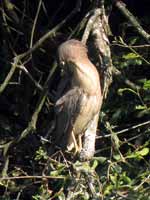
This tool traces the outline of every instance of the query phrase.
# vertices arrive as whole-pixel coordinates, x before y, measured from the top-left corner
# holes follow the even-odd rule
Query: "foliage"
[[[20,200],[27,199],[40,200],[47,199],[70,200],[77,199],[86,200],[90,199],[95,200],[99,199],[104,200],[122,199],[131,200],[150,200],[150,128],[149,123],[150,105],[149,101],[150,97],[149,52],[149,45],[136,30],[122,15],[111,1],[106,1],[106,8],[109,12],[109,22],[112,32],[110,38],[110,42],[112,57],[114,67],[113,81],[108,93],[107,99],[104,100],[103,107],[100,114],[99,125],[100,133],[97,138],[96,145],[96,153],[92,160],[87,162],[79,162],[78,158],[71,153],[59,151],[53,152],[53,143],[51,135],[54,120],[53,105],[55,101],[54,95],[59,81],[61,72],[55,65],[56,53],[59,44],[70,37],[81,38],[91,11],[98,1],[81,1],[82,5],[75,16],[58,29],[51,29],[60,23],[76,5],[76,1],[69,2],[65,0],[60,3],[60,1],[53,2],[41,0],[37,1],[16,1],[4,0],[0,2],[1,13],[0,24],[1,28],[0,35],[0,42],[1,46],[0,57],[0,88],[6,79],[9,70],[16,67],[16,70],[4,91],[0,90],[0,167],[1,171],[0,186],[0,199],[5,200],[15,199]],[[149,3],[145,0],[143,3],[133,0],[133,6],[130,0],[125,1],[128,7],[139,19],[146,32],[149,32]],[[49,30],[53,30],[51,37],[31,54],[27,54],[20,62],[15,65],[15,58],[25,52],[35,44]],[[48,95],[46,92],[47,81],[49,84],[49,90]],[[91,37],[89,38],[89,48],[90,44]],[[46,98],[41,100],[43,96]]]

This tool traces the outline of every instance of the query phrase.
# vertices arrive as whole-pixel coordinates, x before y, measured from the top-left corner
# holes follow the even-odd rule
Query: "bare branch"
[[[137,20],[134,16],[126,7],[125,3],[120,0],[118,1],[119,0],[114,0],[116,6],[121,12],[129,21],[138,32],[149,44],[150,42],[150,35],[145,31]]]
[[[13,177],[6,177],[0,178],[0,181],[9,180],[14,180],[29,179],[66,179],[66,176],[15,176]]]
[[[97,19],[100,15],[100,10],[99,9],[95,9],[93,12],[93,14],[89,19],[84,32],[82,37],[82,41],[85,45],[86,43],[88,38],[93,27],[93,25]]]
[[[3,92],[8,84],[14,73],[18,64],[19,64],[22,59],[28,56],[41,46],[42,46],[43,43],[49,38],[57,32],[68,20],[73,17],[76,12],[80,10],[81,2],[81,0],[78,0],[76,6],[68,16],[63,20],[62,21],[62,22],[57,25],[51,30],[42,37],[34,44],[32,48],[27,51],[26,52],[19,55],[14,58],[14,62],[12,66],[3,83],[1,84],[0,89],[0,95]]]
[[[41,7],[42,4],[42,0],[39,0],[38,8],[36,14],[33,25],[31,33],[30,47],[31,49],[33,45],[33,40],[35,28],[39,14]]]
[[[134,125],[128,128],[126,128],[117,132],[115,132],[117,135],[130,131],[141,127],[146,125],[150,124],[150,120],[147,121],[136,125]],[[104,136],[97,136],[96,139],[105,138],[111,137],[111,134],[108,134]]]

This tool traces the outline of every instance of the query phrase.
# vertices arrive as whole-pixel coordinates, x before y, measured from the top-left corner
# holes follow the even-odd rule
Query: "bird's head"
[[[87,49],[85,45],[81,42],[77,40],[73,39],[71,39],[61,44],[58,49],[58,56],[59,62],[63,70],[68,73],[72,73],[76,70],[77,64],[77,63],[86,61],[88,58],[87,53]]]
[[[71,81],[71,85],[81,87],[85,91],[90,94],[94,94],[98,91],[99,91],[100,84],[99,75],[96,68],[90,61],[88,57],[87,50],[86,46],[81,42],[77,40],[71,39],[73,40],[69,40],[61,44],[58,49],[58,54],[59,62],[62,68],[63,74],[69,75]]]

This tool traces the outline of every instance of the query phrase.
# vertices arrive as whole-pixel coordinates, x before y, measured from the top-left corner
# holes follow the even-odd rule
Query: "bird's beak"
[[[62,61],[60,63],[61,75],[62,76],[64,76],[66,74],[65,63],[66,62]]]
[[[72,75],[74,71],[75,65],[74,63],[70,61],[68,62],[61,61],[60,63],[61,73],[62,76],[67,75],[67,74]]]

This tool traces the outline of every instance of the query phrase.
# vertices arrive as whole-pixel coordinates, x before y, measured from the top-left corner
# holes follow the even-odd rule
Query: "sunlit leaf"
[[[144,82],[143,89],[148,90],[146,89],[150,89],[150,80],[147,80]]]
[[[141,150],[136,152],[136,154],[140,155],[141,156],[145,156],[149,153],[150,149],[147,147],[146,147]]]
[[[140,105],[136,105],[135,108],[137,110],[145,110],[146,108],[146,106]]]
[[[127,59],[132,59],[139,58],[139,55],[138,55],[134,53],[129,53],[125,55],[123,55],[123,58],[129,60]]]

